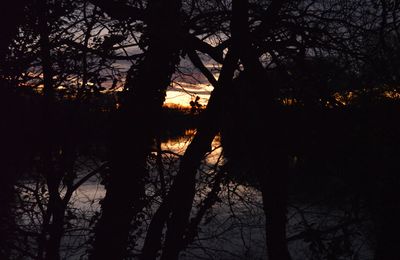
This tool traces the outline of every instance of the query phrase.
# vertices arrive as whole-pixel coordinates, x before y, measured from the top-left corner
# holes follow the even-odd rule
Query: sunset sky
[[[172,104],[176,104],[182,106],[189,106],[190,101],[195,99],[196,95],[200,97],[199,103],[203,105],[206,105],[210,94],[213,89],[211,85],[201,72],[194,68],[191,62],[187,59],[182,59],[179,67],[179,71],[173,76],[173,81],[170,87],[168,88],[165,103],[167,105]],[[203,55],[202,57],[203,62],[207,68],[211,71],[216,79],[218,79],[219,73],[219,65],[214,61],[206,56]]]
[[[189,106],[190,101],[194,100],[196,96],[200,97],[199,103],[206,106],[208,99],[213,87],[208,84],[198,83],[199,84],[194,84],[182,82],[177,82],[172,84],[172,86],[168,88],[165,103],[165,105],[176,104],[182,106]]]

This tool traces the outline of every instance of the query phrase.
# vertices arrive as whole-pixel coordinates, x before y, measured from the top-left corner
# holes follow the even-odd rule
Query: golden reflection
[[[391,99],[400,99],[400,93],[396,90],[392,90],[388,91],[385,91],[383,94],[384,97]]]

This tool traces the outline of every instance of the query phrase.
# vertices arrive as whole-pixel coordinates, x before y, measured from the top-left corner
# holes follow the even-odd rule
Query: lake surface
[[[265,253],[264,217],[262,209],[260,193],[256,189],[229,181],[223,188],[220,194],[221,201],[216,203],[206,215],[205,220],[200,226],[201,230],[194,242],[188,249],[181,254],[181,259],[264,259]],[[218,170],[224,163],[220,138],[216,137],[212,144],[212,152],[206,156],[199,170],[197,190],[193,211],[195,215],[197,206],[206,196],[210,189],[209,185]],[[104,188],[99,182],[99,176],[95,176],[80,187],[74,195],[71,206],[82,214],[92,215],[101,208],[98,203],[106,194]],[[179,156],[183,154],[195,134],[195,130],[187,130],[184,135],[170,139],[162,143],[161,148],[163,152],[164,173],[167,181],[174,176],[179,165]],[[150,158],[150,176],[156,180],[158,176],[157,169]],[[78,257],[79,251],[70,250],[65,256],[69,259]],[[146,192],[151,195],[155,193],[156,188],[149,186]],[[87,231],[82,231],[80,235],[82,240],[88,239]],[[159,202],[154,202],[152,213],[158,206]],[[75,241],[65,239],[64,243],[69,244]],[[135,251],[141,249],[138,245]],[[71,246],[65,244],[66,248]],[[154,152],[154,157],[158,153]]]
[[[265,217],[262,208],[261,194],[258,190],[250,185],[238,183],[231,179],[227,179],[220,185],[219,200],[207,212],[199,227],[199,232],[194,241],[181,255],[180,259],[266,259],[265,234],[264,229]],[[69,219],[65,237],[62,244],[62,254],[65,259],[82,259],[81,257],[87,255],[88,241],[100,207],[99,201],[104,197],[105,191],[100,176],[95,175],[78,188],[74,193],[69,206]],[[329,245],[317,243],[311,239],[299,236],[306,230],[322,230],[337,226],[347,212],[345,209],[329,207],[319,203],[301,203],[291,203],[288,209],[288,238],[301,237],[297,239],[290,239],[289,246],[294,260],[307,259],[313,259],[313,252],[322,246],[329,250]],[[224,163],[220,138],[216,137],[212,144],[212,150],[204,159],[198,172],[195,202],[192,212],[192,217],[197,214],[199,206],[210,191],[215,177]],[[179,158],[184,152],[195,134],[195,130],[187,130],[184,135],[167,140],[161,144],[163,168],[166,183],[168,188],[179,166]],[[146,211],[147,218],[142,228],[145,229],[161,200],[160,196],[159,173],[156,163],[157,151],[155,151],[149,159],[150,181],[146,191],[148,195],[153,197],[152,204]],[[351,237],[352,241],[351,248],[360,259],[370,259],[371,253],[369,242],[365,240],[365,235]],[[82,158],[77,162],[78,176],[82,177],[102,164],[95,158]],[[143,236],[131,250],[135,253],[140,253]],[[32,224],[32,218],[27,216],[25,220],[27,224]],[[339,238],[344,231],[339,229],[335,233]],[[358,259],[349,257],[339,259]],[[38,219],[35,223],[41,223]]]

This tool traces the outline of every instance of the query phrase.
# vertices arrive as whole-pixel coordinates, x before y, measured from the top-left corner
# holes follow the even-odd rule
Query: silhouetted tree
[[[107,193],[101,204],[101,214],[90,221],[95,224],[90,259],[125,259],[138,246],[143,246],[137,256],[143,259],[178,259],[180,253],[196,239],[202,220],[212,209],[224,189],[229,193],[229,181],[243,182],[258,189],[261,193],[265,216],[268,259],[290,259],[287,242],[296,239],[309,240],[318,256],[337,257],[346,245],[337,242],[336,231],[348,242],[352,236],[344,231],[358,219],[351,214],[335,226],[317,229],[304,218],[304,232],[287,239],[286,216],[289,179],[290,165],[307,178],[320,171],[328,171],[339,180],[355,188],[345,193],[368,204],[376,235],[376,259],[389,259],[397,254],[395,234],[400,228],[396,221],[400,213],[396,196],[398,184],[396,160],[398,127],[395,123],[396,99],[398,95],[398,5],[387,1],[263,1],[154,0],[146,1],[54,1],[38,0],[31,3],[17,1],[10,14],[19,13],[22,18],[10,17],[10,27],[4,29],[5,40],[0,43],[1,87],[6,95],[2,104],[16,113],[3,115],[8,125],[6,167],[2,186],[0,219],[12,219],[10,207],[14,186],[18,187],[20,208],[15,211],[17,221],[24,220],[24,216],[36,216],[39,222],[31,221],[28,227],[21,228],[20,233],[35,246],[15,247],[21,255],[42,259],[60,259],[63,236],[75,215],[70,211],[70,201],[78,187],[92,176],[101,172]],[[189,76],[178,67],[188,65],[183,59],[191,61],[193,70],[215,87],[205,109],[196,111],[196,116],[181,115],[185,125],[193,126],[191,120],[196,120],[196,133],[182,156],[171,151],[173,171],[164,165],[167,152],[163,151],[161,140],[168,127],[181,128],[179,120],[171,120],[166,128],[163,107],[166,90],[178,73],[183,80]],[[81,177],[76,163],[97,143],[107,143],[107,163]],[[220,132],[222,136],[226,166],[217,163],[209,178],[203,171],[203,160],[210,152],[213,141]],[[95,102],[105,102],[106,93],[118,90],[117,103],[103,106]],[[3,257],[9,258],[12,243],[1,245]],[[28,181],[36,181],[34,188],[18,179],[22,172]],[[202,199],[196,208],[198,189],[204,189]],[[157,165],[159,176],[153,176],[153,164]],[[323,236],[335,240],[327,246]],[[107,138],[98,136],[100,131],[108,132]],[[254,141],[255,133],[261,133],[261,140]],[[344,177],[339,168],[352,173]],[[197,98],[190,104],[198,110]],[[217,69],[210,69],[210,59]],[[1,232],[7,238],[11,232]],[[154,214],[149,214],[160,203]],[[31,197],[24,200],[25,192]],[[298,182],[306,188],[308,183]],[[28,205],[34,205],[29,213]],[[364,179],[366,184],[357,184]]]
[[[160,121],[160,114],[165,95],[165,91],[169,84],[175,65],[179,60],[180,42],[182,38],[181,31],[180,9],[181,1],[149,1],[145,10],[136,12],[145,14],[144,21],[146,28],[141,39],[146,47],[143,59],[139,61],[138,65],[131,67],[125,86],[126,91],[125,98],[117,115],[112,135],[110,155],[110,176],[107,182],[107,193],[102,203],[102,215],[97,225],[93,252],[90,259],[110,258],[115,259],[123,259],[126,255],[128,237],[132,221],[139,226],[140,216],[145,203],[144,179],[147,175],[146,162],[156,135],[156,130]],[[118,8],[117,3],[107,3],[103,1],[92,1],[111,15],[115,15],[119,18],[124,15],[123,10]],[[133,19],[137,19],[134,15],[135,8],[131,6],[132,13],[128,13]],[[130,8],[127,4],[121,8]],[[113,236],[112,242],[108,239]]]
[[[0,18],[0,29],[2,32],[2,38],[0,42],[0,84],[2,96],[0,109],[1,111],[0,116],[3,121],[2,126],[3,132],[2,141],[2,163],[3,167],[0,176],[0,258],[9,259],[10,250],[13,239],[14,224],[11,209],[11,205],[14,199],[14,186],[18,173],[17,165],[20,164],[18,153],[22,146],[19,129],[19,122],[15,117],[20,115],[21,111],[17,106],[18,101],[12,89],[12,85],[3,74],[6,69],[5,64],[6,58],[9,53],[9,47],[17,32],[19,24],[23,21],[23,10],[25,5],[25,1],[20,0],[14,1],[6,2],[7,10]]]

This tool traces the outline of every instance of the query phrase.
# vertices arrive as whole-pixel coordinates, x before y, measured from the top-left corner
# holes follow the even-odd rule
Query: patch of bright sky
[[[201,72],[195,68],[188,58],[182,58],[178,67],[177,71],[173,76],[171,85],[167,88],[165,105],[169,105],[190,106],[190,101],[194,100],[197,96],[200,98],[199,103],[203,105],[207,104],[210,94],[213,89],[211,85]],[[201,59],[206,67],[213,74],[216,79],[218,79],[220,67],[220,64],[214,61],[206,55],[200,55]],[[132,64],[129,60],[121,60],[112,65],[113,67],[126,72]],[[136,46],[127,48],[116,53],[118,55],[123,56],[127,54],[130,55],[141,53],[141,52]],[[111,87],[112,81],[103,83],[103,87],[107,88]],[[119,90],[122,90],[123,82],[121,84]]]
[[[171,104],[183,106],[190,106],[190,101],[194,100],[197,96],[200,98],[199,102],[203,105],[207,104],[211,92],[213,88],[205,77],[193,65],[190,60],[187,58],[182,58],[177,71],[173,76],[172,82],[167,91],[165,105]],[[115,49],[115,54],[119,56],[127,56],[142,53],[137,44],[137,39],[141,38],[139,33],[134,35],[130,35],[120,44],[113,46]],[[204,64],[214,76],[217,79],[219,75],[220,65],[206,55],[199,54],[200,57]],[[227,38],[223,33],[212,36],[206,35],[202,40],[214,47]],[[132,64],[132,62],[128,60],[119,60],[112,65],[116,71],[121,71],[121,75],[126,73]],[[107,37],[110,32],[107,26],[101,24],[99,27],[93,28],[92,36],[102,37]],[[125,80],[124,77],[119,77],[118,90],[122,89]],[[107,90],[112,86],[112,81],[107,81],[102,84]],[[77,38],[85,37],[85,32],[76,32]],[[91,38],[89,45],[95,45],[94,38]],[[112,78],[118,75],[108,75]]]
[[[197,96],[200,98],[199,103],[203,105],[207,104],[210,94],[213,89],[213,87],[204,76],[201,72],[196,69],[188,59],[182,59],[178,68],[178,71],[174,74],[173,81],[167,91],[165,105],[171,105],[171,104],[183,106],[190,106],[190,101],[194,100]],[[207,67],[217,80],[219,75],[220,65],[205,55],[201,55],[201,58],[206,67]]]
[[[203,105],[207,104],[210,95],[213,87],[203,75],[203,74],[194,67],[188,59],[185,58],[181,60],[178,71],[174,75],[171,83],[167,90],[166,95],[165,105],[169,105],[190,106],[190,101],[194,100],[197,96],[200,98],[199,103]],[[218,79],[220,67],[220,65],[205,57],[201,57],[205,65],[213,74],[216,79]],[[129,61],[120,61],[114,66],[118,66],[122,70],[127,71],[131,65]],[[102,86],[109,88],[112,82],[107,82]]]
[[[207,104],[210,94],[213,88],[203,74],[194,67],[190,60],[187,58],[182,58],[177,71],[173,76],[172,82],[167,91],[165,104],[168,105],[190,106],[190,101],[194,100],[198,95],[200,104],[205,105]],[[122,56],[135,55],[143,52],[134,44],[135,40],[131,37],[128,37],[123,43],[113,46],[115,49],[115,55]],[[199,53],[199,55],[204,64],[214,76],[217,80],[219,75],[220,65],[208,56]],[[115,71],[119,71],[123,74],[126,74],[132,64],[132,62],[128,60],[119,60],[112,65]],[[221,35],[217,37],[209,37],[204,41],[213,46],[221,42],[223,37]],[[100,27],[93,32],[93,34],[107,37],[109,32],[107,28],[103,27]],[[125,81],[124,77],[120,77],[120,79],[117,90],[121,90]],[[107,89],[111,87],[113,81],[106,81],[101,85]],[[109,74],[110,78],[117,75],[110,75],[109,72],[104,72],[104,75]],[[82,32],[78,37],[84,37]],[[135,35],[135,38],[140,38],[140,35]],[[91,42],[92,45],[96,43]]]
[[[194,85],[189,83],[181,82],[175,82],[168,88],[166,96],[165,105],[169,105],[174,104],[172,105],[188,106],[190,105],[190,101],[194,100],[197,96],[200,98],[199,103],[205,105],[208,101],[210,94],[213,89],[212,85],[206,84],[196,84]]]

